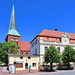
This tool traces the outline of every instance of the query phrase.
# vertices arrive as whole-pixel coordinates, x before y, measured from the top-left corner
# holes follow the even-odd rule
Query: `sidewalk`
[[[2,72],[3,68],[4,67],[0,67],[0,75],[27,75],[36,74],[40,74],[51,73],[55,73],[62,72],[75,71],[75,70],[57,70],[54,72],[44,72],[40,71],[40,72],[37,70],[32,70],[34,71],[30,73],[29,70],[16,71],[16,74],[9,74],[9,72]]]

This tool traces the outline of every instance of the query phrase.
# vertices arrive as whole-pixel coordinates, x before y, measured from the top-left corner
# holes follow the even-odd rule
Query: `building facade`
[[[9,59],[8,57],[9,61],[9,64],[12,64],[10,65],[14,64],[15,60],[17,62],[16,64],[17,70],[25,70],[27,66],[28,68],[26,69],[29,69],[29,64],[30,65],[32,66],[32,69],[38,69],[39,64],[40,65],[43,65],[44,61],[44,56],[45,52],[47,49],[48,48],[52,45],[53,45],[57,48],[61,55],[63,51],[65,46],[67,45],[71,45],[75,50],[75,34],[63,32],[49,30],[45,30],[45,29],[39,34],[30,42],[21,41],[21,35],[18,33],[16,25],[15,16],[14,7],[14,3],[13,5],[12,12],[10,22],[9,29],[7,35],[5,39],[6,42],[10,42],[8,41],[15,43],[20,46],[20,49],[17,55],[16,54],[16,58],[15,59],[15,55],[11,54],[9,54]]]
[[[49,46],[50,47],[52,45],[56,46],[56,47],[61,54],[62,54],[63,51],[65,46],[67,45],[71,45],[75,50],[75,34],[63,32],[55,31],[49,30],[45,30],[45,29],[33,39],[30,44],[30,54],[33,55],[40,55],[40,65],[43,65],[44,60],[44,56],[45,52]]]
[[[20,50],[19,50],[18,54],[30,54],[30,42],[21,41],[21,36],[18,32],[17,30],[15,17],[14,4],[13,5],[12,12],[10,22],[9,29],[7,35],[5,39],[6,42],[10,42],[8,41],[15,43],[17,43],[15,44],[20,46]]]
[[[29,65],[30,65],[32,70],[38,70],[39,64],[39,55],[34,56],[36,55],[28,55],[16,54],[16,58],[14,54],[9,54],[8,57],[10,65],[9,66],[9,70],[11,71],[13,63],[16,61],[16,70],[29,70]]]

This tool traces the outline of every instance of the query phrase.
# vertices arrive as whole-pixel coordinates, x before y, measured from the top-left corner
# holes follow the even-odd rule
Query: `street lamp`
[[[16,73],[16,53],[15,56],[15,60],[14,64],[15,68],[15,75]]]

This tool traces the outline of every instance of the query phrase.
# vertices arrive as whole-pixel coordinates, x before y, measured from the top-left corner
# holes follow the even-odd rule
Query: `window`
[[[11,42],[13,42],[12,40]]]
[[[60,47],[56,48],[58,49],[58,52],[60,52]]]
[[[23,63],[16,63],[16,68],[23,68]]]
[[[28,52],[26,52],[26,55],[28,55]]]
[[[15,38],[14,39],[15,41]]]
[[[36,63],[33,63],[33,67],[36,67]]]
[[[21,59],[23,59],[22,55],[20,58]]]
[[[35,49],[35,54],[37,54],[37,49]]]
[[[34,41],[31,45],[31,48],[37,44],[37,39],[35,40]]]
[[[49,37],[46,38],[49,39]]]
[[[65,42],[67,41],[65,40],[64,40]]]
[[[57,38],[56,39],[57,41]]]
[[[12,40],[13,40],[12,36],[11,39]]]
[[[47,49],[47,47],[45,47],[45,52]]]
[[[33,46],[33,42],[31,45],[31,49]]]
[[[18,42],[18,37],[17,40]]]
[[[28,59],[31,59],[31,57],[28,57]]]
[[[35,46],[37,43],[37,38],[35,41]]]
[[[18,46],[18,41],[16,42],[17,44]]]

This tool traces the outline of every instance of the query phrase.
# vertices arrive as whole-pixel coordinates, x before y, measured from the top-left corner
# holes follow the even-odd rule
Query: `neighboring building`
[[[75,50],[75,34],[63,32],[55,31],[50,30],[46,30],[44,29],[41,33],[36,36],[30,43],[30,55],[40,55],[40,65],[43,65],[44,59],[44,55],[47,48],[52,45],[55,45],[59,52],[62,53],[62,51],[63,51],[65,46],[67,45],[71,45]]]
[[[29,65],[30,65],[32,70],[38,70],[39,66],[39,55],[34,56],[36,55],[23,55],[19,54],[21,55],[18,54],[17,53],[15,58],[15,54],[9,54],[8,57],[10,65],[9,64],[9,69],[11,72],[12,66],[16,60],[16,70],[24,70],[29,69]]]
[[[14,4],[13,3],[13,7],[11,16],[9,29],[6,37],[5,40],[7,42],[11,41],[11,42],[15,43],[20,46],[20,50],[19,50],[18,54],[30,54],[30,42],[25,42],[21,41],[21,35],[18,33],[16,25],[15,16],[14,8]]]

